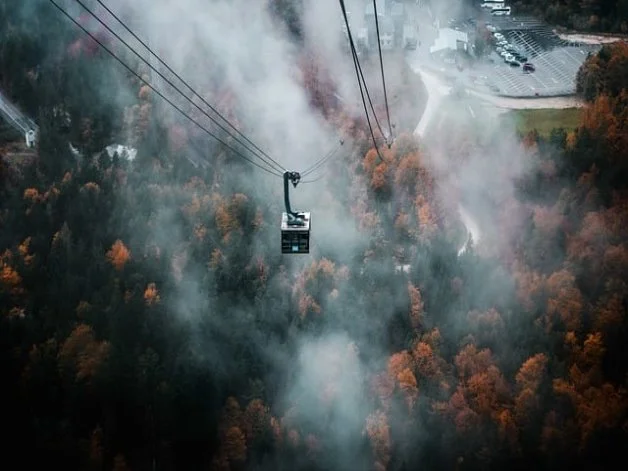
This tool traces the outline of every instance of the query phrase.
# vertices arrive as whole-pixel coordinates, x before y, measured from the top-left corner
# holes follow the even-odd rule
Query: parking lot
[[[559,38],[549,27],[539,20],[528,17],[512,17],[504,16],[485,18],[501,32],[509,43],[516,47],[528,57],[528,61],[534,65],[536,70],[531,73],[524,73],[521,67],[514,67],[504,61],[494,50],[486,62],[476,64],[474,72],[486,77],[485,83],[493,93],[505,96],[518,97],[569,95],[575,93],[575,79],[578,70],[590,52],[596,52],[600,47],[578,43],[570,43]]]

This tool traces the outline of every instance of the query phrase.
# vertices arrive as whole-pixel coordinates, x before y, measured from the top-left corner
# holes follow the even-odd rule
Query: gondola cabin
[[[309,254],[310,225],[311,221],[309,212],[299,213],[298,225],[293,222],[289,222],[288,213],[282,213],[281,230],[281,239],[282,253],[287,254]]]

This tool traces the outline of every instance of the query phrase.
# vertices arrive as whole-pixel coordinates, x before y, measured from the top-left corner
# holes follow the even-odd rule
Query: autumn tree
[[[103,431],[101,427],[97,426],[92,432],[90,440],[89,455],[90,469],[93,469],[95,471],[101,470],[103,466]]]
[[[116,270],[121,271],[124,267],[130,258],[131,254],[129,250],[122,241],[118,239],[114,243],[111,248],[107,253],[107,258]]]
[[[537,272],[522,264],[515,264],[513,267],[513,276],[515,280],[517,288],[517,298],[523,307],[528,312],[533,312],[537,307],[546,286],[546,280],[544,276]]]
[[[12,265],[14,256],[11,251],[7,250],[2,254],[0,256],[0,287],[8,293],[12,295],[16,295],[21,294],[23,290],[21,286],[22,282],[22,278]]]
[[[391,356],[388,362],[388,375],[397,386],[401,392],[406,402],[408,408],[412,409],[418,397],[418,383],[414,373],[414,363],[412,357],[408,352],[404,350]]]
[[[155,283],[149,283],[144,292],[144,299],[147,306],[151,306],[160,303],[160,296]]]
[[[247,442],[247,438],[245,434],[246,426],[246,422],[248,422],[252,434],[254,427],[254,423],[249,422],[257,415],[254,411],[257,407],[253,407],[248,416],[243,412],[239,403],[234,397],[229,397],[222,411],[219,427],[220,437],[220,448],[213,461],[213,469],[220,470],[230,470],[229,463],[240,464],[246,460],[248,451]]]
[[[478,428],[480,423],[480,416],[471,407],[465,396],[463,388],[459,386],[451,396],[448,401],[441,401],[434,403],[433,407],[435,411],[441,414],[454,425],[456,431],[461,437],[466,438]]]
[[[547,363],[547,358],[545,354],[539,353],[527,359],[522,365],[517,373],[515,378],[516,382],[517,394],[515,398],[515,404],[514,411],[517,422],[524,425],[528,423],[541,406],[540,391],[540,387],[545,378]]]
[[[430,344],[424,341],[418,341],[415,345],[412,351],[412,355],[418,374],[421,379],[425,379],[434,383],[446,390],[450,387],[445,380],[445,372],[444,370],[446,363],[438,354]]]
[[[601,333],[590,333],[581,343],[574,332],[568,332],[565,336],[565,344],[571,355],[572,364],[569,370],[567,378],[558,378],[553,381],[553,389],[555,394],[568,398],[575,409],[575,419],[578,429],[581,448],[585,448],[591,437],[597,432],[614,428],[622,422],[628,410],[628,394],[625,388],[604,380],[601,374],[602,361],[606,351]]]
[[[628,396],[625,389],[605,382],[599,386],[593,386],[583,379],[579,369],[572,367],[568,380],[558,379],[554,380],[554,390],[556,394],[568,396],[576,410],[576,419],[580,433],[580,446],[585,447],[593,434],[598,431],[612,429],[621,424],[622,419],[628,410]]]
[[[581,317],[583,306],[583,300],[582,295],[575,283],[575,277],[568,270],[564,269],[551,275],[547,281],[547,287],[550,298],[547,304],[547,314],[550,324],[555,317],[564,325],[567,330],[578,330],[581,325]]]
[[[130,467],[127,464],[127,462],[123,454],[118,454],[114,457],[112,471],[131,471]]]
[[[467,344],[456,356],[454,360],[460,380],[457,388],[447,404],[441,404],[437,406],[454,419],[458,430],[467,432],[477,426],[479,420],[488,420],[497,426],[501,438],[513,451],[518,449],[518,438],[514,430],[514,419],[510,411],[511,405],[510,386],[499,369],[495,364],[491,352],[487,349],[479,350],[472,344]]]
[[[251,443],[256,440],[262,439],[266,433],[268,433],[270,426],[270,418],[271,418],[269,410],[260,399],[253,399],[247,406],[243,414],[244,429],[247,438],[247,442]]]
[[[602,202],[610,202],[614,190],[625,189],[625,184],[628,173],[628,164],[625,160],[623,150],[628,142],[628,126],[626,120],[628,116],[628,90],[622,90],[616,97],[601,95],[588,107],[584,110],[581,125],[578,129],[573,149],[569,154],[572,165],[577,172],[588,171],[594,164],[599,170],[599,181],[605,184],[598,186]]]
[[[505,325],[504,321],[500,313],[496,309],[492,308],[487,311],[483,312],[475,310],[468,313],[469,323],[473,330],[472,331],[479,343],[483,345],[496,345],[503,337]]]
[[[438,231],[437,218],[432,206],[423,195],[419,195],[416,200],[417,216],[419,227],[420,240],[427,241],[434,237]]]
[[[235,426],[229,428],[224,435],[222,445],[222,451],[229,460],[237,463],[245,461],[247,453],[247,448],[245,436],[241,429]]]
[[[215,214],[215,221],[218,229],[223,237],[223,242],[228,242],[234,233],[245,234],[260,227],[262,222],[260,213],[254,207],[249,197],[241,193],[233,194],[230,200],[217,194],[212,195],[211,199]]]
[[[593,320],[595,329],[608,335],[618,331],[624,320],[625,312],[625,297],[617,293],[604,295],[598,302],[594,310]]]
[[[462,378],[467,378],[475,374],[477,374],[487,370],[493,363],[493,359],[491,351],[486,348],[479,351],[474,344],[470,343],[461,349],[454,359],[454,363],[459,376]]]
[[[105,341],[99,341],[96,339],[92,328],[85,324],[79,324],[72,332],[62,345],[58,355],[59,367],[62,374],[67,375],[75,381],[83,381],[90,383],[97,375],[109,356],[110,348],[110,344]]]
[[[293,294],[296,298],[298,302],[298,308],[301,318],[305,320],[311,314],[320,314],[325,303],[333,302],[339,295],[338,287],[341,282],[345,281],[348,277],[348,269],[344,266],[336,267],[336,264],[325,258],[315,261],[304,270],[298,277],[293,289]]]
[[[153,110],[152,97],[152,92],[147,85],[141,85],[137,94],[138,99],[136,103],[126,108],[124,114],[125,127],[128,131],[128,141],[132,147],[136,147],[145,139],[149,132],[151,118]]]
[[[418,331],[422,325],[423,321],[424,309],[424,304],[422,298],[421,293],[418,288],[417,288],[409,282],[408,285],[408,291],[410,299],[410,321],[413,328]]]
[[[391,456],[391,446],[390,431],[387,417],[383,411],[379,410],[369,415],[366,420],[365,430],[370,442],[373,452],[375,460],[375,469],[383,471],[387,469]]]
[[[406,190],[409,194],[413,194],[416,189],[416,186],[419,181],[419,179],[421,168],[419,157],[419,155],[415,153],[411,153],[402,157],[395,171],[395,186],[402,190]]]
[[[592,101],[601,94],[607,94],[613,97],[618,96],[622,90],[628,88],[628,81],[627,77],[628,65],[628,45],[622,41],[617,42],[603,46],[599,52],[587,58],[578,71],[576,79],[576,91],[588,101]]]

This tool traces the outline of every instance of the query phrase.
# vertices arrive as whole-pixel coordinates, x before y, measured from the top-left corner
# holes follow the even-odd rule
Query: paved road
[[[476,244],[481,238],[481,232],[479,227],[476,221],[462,205],[458,205],[458,211],[462,222],[465,226],[467,230],[469,236],[467,241],[459,248],[458,253],[458,257],[464,253],[465,253],[470,243]]]
[[[559,32],[558,36],[562,39],[568,41],[587,44],[595,45],[606,44],[621,41],[625,41],[628,39],[626,37],[614,36],[605,36],[589,34],[574,33],[570,33],[560,34]]]
[[[427,102],[424,111],[418,124],[414,132],[417,135],[423,137],[427,127],[431,122],[435,113],[438,110],[441,99],[449,94],[451,87],[445,85],[435,76],[423,70],[416,68],[414,71],[419,74],[426,88],[427,94]]]
[[[584,103],[575,96],[553,97],[525,98],[514,98],[491,95],[487,93],[478,92],[473,90],[467,90],[470,94],[498,108],[507,109],[543,109],[552,108],[559,109],[579,107],[583,107]]]
[[[427,93],[427,102],[424,111],[414,132],[417,136],[424,137],[425,131],[434,118],[441,102],[443,98],[449,94],[451,87],[445,84],[435,75],[423,70],[416,64],[410,64],[414,71],[419,74],[424,83]],[[481,233],[478,224],[466,209],[460,204],[458,209],[462,221],[466,228],[469,235],[467,239],[458,250],[458,256],[462,255],[467,249],[470,243],[478,243],[481,237]],[[470,105],[468,110],[473,118],[475,113]]]
[[[22,113],[16,106],[12,104],[10,100],[0,91],[0,115],[12,126],[20,133],[25,136],[28,131],[34,131],[36,135],[39,133],[39,129],[35,122]]]
[[[482,113],[491,112],[497,114],[512,109],[530,109],[583,107],[584,103],[575,97],[517,98],[500,97],[471,90],[468,90],[470,101],[465,99],[464,110],[469,113],[470,119],[478,119],[479,114],[481,119],[485,119],[486,115]],[[443,99],[448,96],[452,88],[443,77],[433,71],[429,71],[415,58],[410,58],[409,65],[423,80],[427,93],[427,101],[425,109],[414,132],[418,136],[424,138],[427,130],[443,106]],[[458,209],[461,220],[467,230],[469,238],[459,249],[458,254],[462,255],[466,250],[470,242],[477,244],[482,236],[482,232],[477,221],[465,206],[460,205]]]

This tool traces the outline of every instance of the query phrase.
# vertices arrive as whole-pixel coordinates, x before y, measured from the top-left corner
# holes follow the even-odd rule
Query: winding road
[[[425,86],[427,93],[427,101],[424,111],[414,132],[418,136],[423,137],[428,124],[432,121],[439,104],[443,97],[447,96],[450,93],[451,87],[444,85],[438,77],[429,73],[419,69],[413,70],[419,75]]]
[[[18,108],[0,91],[0,115],[13,127],[19,132],[25,136],[26,143],[28,147],[32,146],[39,132],[39,129],[35,122],[20,112]]]
[[[513,98],[497,96],[468,89],[468,94],[482,101],[486,109],[491,107],[494,112],[499,113],[512,109],[545,109],[550,108],[559,109],[585,106],[583,102],[574,96],[553,97]],[[427,101],[424,111],[414,132],[416,136],[424,137],[428,127],[438,113],[443,98],[450,94],[452,89],[438,73],[432,71],[419,61],[408,58],[408,63],[414,72],[419,75],[425,86],[427,94]],[[476,220],[466,207],[459,205],[458,210],[461,220],[468,232],[468,240],[459,248],[458,255],[462,255],[467,249],[471,243],[477,244],[482,236],[482,232]],[[475,119],[475,114],[469,106],[470,115]]]
[[[450,93],[451,87],[443,84],[441,80],[436,76],[417,67],[412,69],[419,75],[425,86],[427,93],[427,101],[424,111],[414,132],[417,136],[424,137],[425,131],[435,116],[442,99]],[[462,205],[458,205],[458,209],[461,220],[468,232],[468,238],[458,250],[458,256],[463,254],[471,243],[477,243],[481,237],[481,232],[477,223],[466,209]]]

